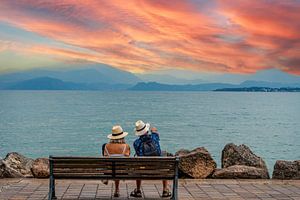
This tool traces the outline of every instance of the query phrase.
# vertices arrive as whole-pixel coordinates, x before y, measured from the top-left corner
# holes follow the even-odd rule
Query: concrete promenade
[[[186,179],[184,180],[180,180],[179,189],[179,199],[183,200],[187,199],[228,199],[232,200],[243,199],[283,199],[296,199],[300,200],[300,180],[291,181],[269,180],[218,180],[210,179],[198,180]],[[120,194],[122,195],[118,198],[112,198],[113,185],[111,181],[107,186],[103,184],[99,181],[91,180],[57,180],[56,189],[58,199],[80,199],[84,200],[97,199],[136,199],[129,197],[130,192],[134,189],[135,185],[134,181],[121,181],[120,185],[121,187]],[[0,199],[3,200],[9,199],[14,200],[19,200],[23,199],[34,200],[47,199],[48,191],[48,179],[0,179]],[[160,181],[143,181],[143,199],[159,199],[162,191],[162,186]]]

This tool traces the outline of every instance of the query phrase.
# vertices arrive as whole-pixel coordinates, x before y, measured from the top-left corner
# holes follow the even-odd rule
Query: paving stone
[[[180,180],[179,185],[179,199],[187,200],[192,199],[194,200],[199,199],[228,199],[232,200],[255,199],[289,199],[300,200],[300,181],[296,181],[250,180],[249,181],[245,180],[194,180]],[[103,200],[108,199],[116,199],[120,200],[124,199],[137,199],[129,196],[131,191],[136,187],[135,181],[120,181],[120,198],[112,198],[114,187],[114,182],[110,181],[108,185],[104,185],[100,181],[80,180],[56,180],[56,196],[60,199],[80,199],[84,200],[93,199],[99,199]],[[48,180],[36,179],[26,179],[16,180],[0,179],[0,200],[16,200],[27,199],[32,200],[43,199],[47,199],[48,193]],[[159,199],[162,191],[162,185],[161,181],[143,181],[142,186],[143,198],[148,199]]]

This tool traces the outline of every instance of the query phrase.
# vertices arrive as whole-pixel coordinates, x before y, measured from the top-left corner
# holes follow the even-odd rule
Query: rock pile
[[[183,178],[208,178],[247,179],[269,179],[269,175],[266,164],[262,158],[254,154],[249,147],[243,144],[238,146],[232,143],[229,143],[223,148],[221,161],[222,165],[222,169],[216,169],[216,163],[209,152],[202,146],[191,151],[184,149],[178,151],[175,155],[180,157],[179,168],[179,175]],[[26,177],[45,178],[49,178],[49,162],[48,158],[39,158],[35,160],[26,157],[16,152],[8,153],[4,159],[0,158],[0,178],[21,178]],[[274,166],[273,179],[296,179],[300,180],[300,160],[290,161],[278,160]],[[164,151],[163,156],[173,156],[171,153],[165,152]]]
[[[8,153],[4,159],[0,161],[0,178],[25,178],[23,177],[29,178],[33,177],[38,178],[45,178],[49,176],[49,174],[48,159],[42,158],[44,159],[38,159],[34,160],[30,158],[28,158],[16,152],[11,152],[13,153]]]

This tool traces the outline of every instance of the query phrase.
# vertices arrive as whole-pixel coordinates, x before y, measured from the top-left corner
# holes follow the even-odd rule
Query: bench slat
[[[115,179],[150,179],[154,180],[161,179],[174,179],[176,172],[176,157],[136,157],[132,158],[128,157],[123,157],[117,158],[113,157],[54,157],[52,156],[49,158],[53,168],[52,171],[54,178],[74,178]]]

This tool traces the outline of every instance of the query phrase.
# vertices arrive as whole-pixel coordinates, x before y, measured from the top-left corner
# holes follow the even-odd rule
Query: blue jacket
[[[143,135],[138,138],[135,140],[133,145],[137,156],[144,156],[143,153],[142,145],[141,144],[145,141],[146,141],[150,138],[155,142],[156,146],[156,148],[157,148],[160,155],[161,155],[161,153],[159,134],[154,132],[151,132],[153,133],[147,135]]]

